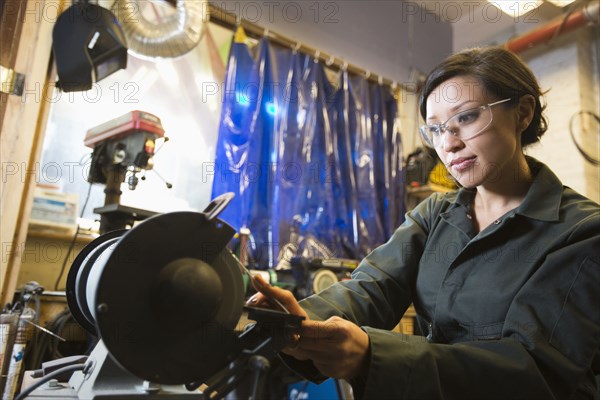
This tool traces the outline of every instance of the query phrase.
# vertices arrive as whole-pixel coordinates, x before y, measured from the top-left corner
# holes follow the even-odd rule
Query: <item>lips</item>
[[[470,157],[460,157],[452,160],[449,164],[452,169],[456,171],[461,171],[466,169],[470,167],[475,163],[476,157],[477,156],[474,156]]]

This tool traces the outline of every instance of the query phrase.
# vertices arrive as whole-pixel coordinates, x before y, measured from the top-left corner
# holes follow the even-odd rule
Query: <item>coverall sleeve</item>
[[[405,222],[399,227],[387,243],[377,248],[366,257],[352,274],[352,280],[340,282],[316,295],[304,299],[300,303],[312,320],[325,320],[335,315],[351,321],[360,326],[367,326],[390,329],[396,325],[410,304],[414,293],[417,269],[429,228],[426,216],[431,214],[436,203],[437,194],[421,203],[413,210],[406,214]],[[279,355],[287,365],[305,378],[314,381],[321,381],[327,378],[318,372],[311,361],[300,361],[283,353]],[[391,270],[390,265],[395,265]]]
[[[426,216],[430,214],[437,203],[433,197],[422,203],[412,212],[407,213],[405,222],[398,228],[387,243],[377,248],[364,258],[352,275],[352,279],[337,284],[300,302],[301,306],[306,310],[311,319],[323,320],[333,316],[338,316],[360,325],[367,325],[389,330],[396,325],[410,304],[414,294],[416,278],[419,262],[427,236],[429,222]]]
[[[371,359],[368,376],[364,378],[363,398],[448,399],[565,399],[592,398],[594,389],[581,384],[590,378],[591,365],[597,364],[600,345],[600,262],[597,250],[600,246],[600,229],[596,215],[580,224],[565,246],[547,255],[546,260],[517,295],[509,309],[501,335],[498,339],[448,344],[415,343],[407,341],[404,337],[382,330],[366,327],[371,342]]]
[[[355,274],[357,281],[348,285],[332,287],[330,291],[309,299],[302,304],[312,317],[324,319],[336,314],[362,325],[370,339],[370,364],[366,375],[359,377],[355,390],[360,397],[367,399],[561,399],[592,398],[593,385],[586,387],[585,382],[592,382],[591,365],[598,365],[600,342],[600,258],[597,250],[600,246],[600,222],[597,213],[580,222],[566,238],[563,244],[547,254],[544,261],[515,297],[507,313],[503,328],[499,336],[483,340],[450,344],[436,344],[387,331],[390,324],[388,318],[395,324],[414,290],[408,282],[414,282],[412,263],[419,264],[410,258],[408,264],[391,268],[391,275],[377,266],[390,262],[392,257],[404,258],[388,248],[393,241],[384,246],[384,253],[390,255],[390,260],[376,251],[369,256]],[[414,216],[408,223],[408,231],[416,229],[415,224],[426,230],[427,223]],[[425,239],[413,234],[413,246]],[[304,363],[305,376],[308,369]]]

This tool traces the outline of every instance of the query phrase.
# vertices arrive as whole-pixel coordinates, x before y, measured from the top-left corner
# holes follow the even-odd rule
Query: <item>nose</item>
[[[460,138],[456,134],[452,132],[452,128],[449,127],[443,131],[442,136],[442,149],[447,153],[454,152],[462,148],[464,144]]]

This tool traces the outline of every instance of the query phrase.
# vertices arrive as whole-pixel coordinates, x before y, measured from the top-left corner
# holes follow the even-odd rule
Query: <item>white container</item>
[[[35,188],[32,210],[29,222],[29,229],[36,231],[52,231],[56,233],[61,233],[74,234],[77,226],[78,212],[78,194],[62,193],[55,190],[39,187]]]

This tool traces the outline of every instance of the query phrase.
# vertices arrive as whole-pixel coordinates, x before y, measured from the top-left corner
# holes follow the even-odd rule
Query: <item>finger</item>
[[[272,298],[270,298],[259,292],[260,293],[256,293],[252,296],[246,301],[246,305],[255,307],[259,307],[275,309],[279,309],[282,307]]]
[[[261,293],[259,292],[254,294],[249,298],[247,299],[246,304],[247,305],[256,305],[257,303],[264,302],[265,298],[266,299],[264,295]]]
[[[322,339],[306,338],[302,338],[301,342],[296,345],[295,347],[300,350],[314,354],[326,353],[330,354],[338,349],[341,349],[341,344],[338,340],[332,339]]]
[[[251,282],[253,286],[256,291],[260,292],[263,287],[268,287],[271,285],[270,284],[266,282],[262,276],[258,274],[256,274],[251,276]]]
[[[302,326],[302,336],[307,339],[310,338],[317,341],[320,340],[330,340],[343,333],[341,328],[345,320],[337,319],[329,319],[325,321],[303,321]]]
[[[252,296],[246,301],[245,305],[250,307],[270,309],[274,310],[278,310],[281,308],[277,304],[273,304],[273,302],[267,298],[267,297],[260,293],[257,293]]]
[[[317,341],[311,338],[303,338],[299,333],[292,336],[290,343],[283,349],[290,351],[295,354],[301,354],[306,358],[325,357],[323,358],[328,359],[334,354],[341,349],[340,345],[337,341],[326,342],[322,340]]]
[[[282,351],[287,354],[291,355],[299,359],[311,359],[315,357],[322,358],[326,357],[330,357],[330,352],[322,350],[324,348],[318,348],[315,350],[307,348],[305,341],[299,338],[291,343],[284,347]]]
[[[247,300],[246,301],[246,305],[253,305],[257,303],[261,295],[262,297],[263,295],[259,293],[255,293]]]
[[[256,306],[257,304],[265,302],[265,296],[260,293],[256,293],[246,300],[246,305],[252,306]]]
[[[258,293],[249,298],[244,305],[251,307],[258,308],[262,308],[274,310],[283,311],[289,314],[289,310],[274,298],[270,298],[260,293]]]
[[[256,275],[254,278],[256,289],[268,298],[272,298],[276,299],[283,304],[288,311],[293,314],[302,316],[308,319],[308,316],[290,291],[275,287],[267,283],[260,275]]]

